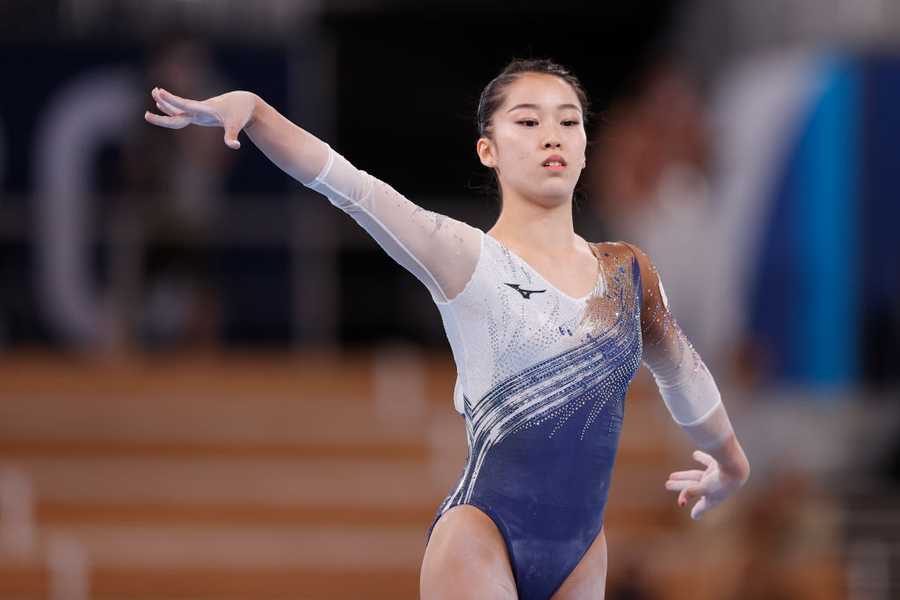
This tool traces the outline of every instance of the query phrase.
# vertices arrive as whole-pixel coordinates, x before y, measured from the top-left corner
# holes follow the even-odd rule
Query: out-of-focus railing
[[[367,252],[378,257],[388,269],[398,269],[366,233],[318,194],[306,191],[299,185],[295,196],[243,196],[227,199],[202,237],[171,239],[154,237],[140,220],[139,212],[126,208],[155,200],[137,196],[87,197],[84,211],[98,205],[126,207],[113,212],[90,229],[82,244],[53,253],[41,247],[66,241],[36,237],[34,197],[4,197],[0,202],[0,243],[25,247],[32,256],[27,280],[41,301],[30,309],[46,324],[53,338],[56,311],[63,310],[67,296],[81,294],[66,287],[74,279],[81,280],[80,289],[89,288],[94,312],[103,314],[104,323],[97,348],[109,351],[135,346],[137,319],[148,288],[146,264],[148,252],[154,248],[177,247],[182,253],[205,252],[215,257],[228,250],[230,258],[214,260],[218,272],[239,271],[247,260],[234,259],[234,255],[270,250],[281,251],[289,263],[284,273],[290,297],[282,300],[290,306],[290,320],[283,324],[296,347],[336,348],[339,340],[341,293],[341,254]],[[483,206],[447,198],[419,198],[420,204],[475,224],[486,224],[490,211]],[[74,262],[83,268],[63,279],[43,278],[39,273],[54,256],[80,254]],[[424,311],[405,314],[411,329],[432,330],[435,324]],[[99,251],[107,264],[103,287],[99,288],[92,270]],[[262,308],[269,299],[261,289],[257,305]],[[7,293],[25,293],[20,288]]]

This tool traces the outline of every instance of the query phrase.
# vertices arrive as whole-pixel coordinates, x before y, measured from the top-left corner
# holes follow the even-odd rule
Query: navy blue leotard
[[[597,252],[606,267],[601,273],[612,271],[585,302],[580,320],[582,341],[498,381],[487,392],[475,400],[462,396],[470,452],[458,484],[441,505],[428,536],[439,518],[452,507],[463,504],[476,506],[493,520],[505,541],[519,596],[523,600],[546,600],[556,591],[579,562],[601,530],[623,418],[626,390],[641,362],[640,272],[635,259]],[[551,286],[534,278],[524,289],[552,293]],[[563,336],[576,337],[566,325],[556,328]],[[518,258],[506,251],[514,265]],[[590,323],[592,309],[596,322]]]

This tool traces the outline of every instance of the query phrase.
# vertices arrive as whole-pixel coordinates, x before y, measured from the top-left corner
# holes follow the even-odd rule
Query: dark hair
[[[586,123],[589,113],[589,103],[585,92],[579,80],[566,68],[548,59],[513,59],[483,90],[479,99],[476,118],[479,136],[490,138],[492,116],[504,101],[506,88],[520,78],[522,74],[533,73],[552,75],[560,78],[570,85],[576,94],[582,109],[583,119]]]

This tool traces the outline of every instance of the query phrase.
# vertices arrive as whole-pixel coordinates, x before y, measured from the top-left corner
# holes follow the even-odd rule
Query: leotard
[[[640,274],[635,257],[626,249],[593,247],[602,268],[595,289],[584,298],[572,298],[559,291],[523,261],[488,235],[484,235],[481,255],[469,286],[441,309],[447,329],[456,328],[459,348],[467,354],[458,361],[465,365],[459,382],[470,451],[460,481],[440,506],[435,521],[452,506],[470,503],[491,517],[504,537],[520,599],[547,599],[561,585],[600,532],[623,418],[626,388],[640,365],[641,350],[640,305],[641,291]]]
[[[548,599],[569,575],[600,532],[623,418],[626,389],[639,367],[650,330],[655,331],[652,347],[681,353],[667,362],[657,356],[657,365],[684,361],[684,344],[671,340],[683,335],[675,326],[653,327],[669,320],[641,318],[641,309],[647,302],[637,253],[625,244],[591,244],[599,268],[595,288],[583,298],[572,298],[556,288],[526,262],[493,237],[466,224],[420,208],[385,183],[356,168],[331,149],[319,176],[305,185],[326,195],[332,203],[356,219],[395,260],[424,282],[440,312],[458,372],[453,405],[464,418],[469,454],[460,479],[438,509],[431,528],[449,508],[462,504],[473,505],[493,519],[505,542],[520,599]],[[653,294],[661,311],[667,312],[659,297]]]

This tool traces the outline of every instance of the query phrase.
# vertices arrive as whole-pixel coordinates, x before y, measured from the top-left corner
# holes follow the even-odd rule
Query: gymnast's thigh
[[[503,600],[516,600],[517,592],[504,540],[492,519],[479,509],[470,505],[460,505],[447,510],[434,526],[424,555],[420,577],[420,595],[422,600],[466,599]]]
[[[605,528],[602,528],[575,568],[552,597],[551,600],[603,600],[605,596],[605,585],[607,573],[607,548],[605,534]]]

